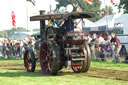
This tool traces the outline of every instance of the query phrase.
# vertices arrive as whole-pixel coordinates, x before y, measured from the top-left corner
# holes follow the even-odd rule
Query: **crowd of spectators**
[[[26,48],[29,47],[33,47],[35,42],[36,42],[35,38],[31,37],[29,38],[25,38],[22,40],[6,40],[0,41],[1,49],[1,57],[8,58],[20,58],[18,59],[23,58],[23,54],[24,54]]]
[[[112,56],[112,61],[117,62],[121,61],[120,60],[120,56],[119,53],[121,49],[120,41],[119,40],[116,36],[115,33],[111,33],[111,35],[108,35],[106,40],[102,35],[103,34],[97,35],[95,33],[91,36],[87,36],[90,38],[88,38],[88,42],[89,42],[91,46],[89,47],[91,47],[92,55],[92,59],[97,60],[107,61],[106,60],[107,56]]]
[[[87,40],[90,46],[91,51],[92,55],[92,59],[96,60],[100,60],[105,61],[107,60],[107,56],[112,56],[112,61],[119,62],[120,60],[120,56],[119,54],[121,47],[119,39],[116,37],[115,33],[111,33],[111,35],[108,35],[106,39],[101,35],[103,34],[98,35],[94,33],[91,37],[91,35],[86,36],[86,40]],[[26,48],[29,47],[30,47],[34,48],[35,44],[35,42],[38,43],[39,39],[37,39],[30,37],[31,38],[26,38],[22,40],[7,40],[1,41],[0,40],[1,50],[2,57],[7,58],[23,58],[24,53]]]

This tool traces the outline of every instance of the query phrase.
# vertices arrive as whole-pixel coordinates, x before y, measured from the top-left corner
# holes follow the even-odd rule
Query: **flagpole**
[[[26,5],[26,14],[27,22],[26,20],[27,24],[27,33],[28,31],[28,7]]]
[[[29,20],[28,7],[26,3],[26,10],[27,22],[27,31],[28,33],[29,24]],[[34,7],[35,5],[35,0],[27,0],[27,1],[32,3]],[[32,34],[33,32],[32,27],[32,23],[30,21],[30,30]]]
[[[107,15],[108,12],[106,11],[108,11],[106,6],[106,2],[105,1],[107,0],[104,0],[105,10],[106,22],[107,26],[106,27],[107,35],[108,33],[108,17],[107,19],[108,13]]]

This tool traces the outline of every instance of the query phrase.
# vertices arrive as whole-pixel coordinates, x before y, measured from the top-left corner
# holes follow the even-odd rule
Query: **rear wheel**
[[[43,73],[47,75],[56,75],[58,72],[60,68],[60,56],[59,51],[60,51],[58,46],[57,45],[54,41],[44,41],[42,45],[41,44],[40,55],[40,62],[41,68]]]
[[[27,72],[34,72],[35,70],[36,65],[36,61],[34,53],[32,49],[28,49],[25,51],[24,58],[24,65]]]

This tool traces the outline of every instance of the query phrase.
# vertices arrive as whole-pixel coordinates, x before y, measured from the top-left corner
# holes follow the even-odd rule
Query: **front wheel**
[[[87,72],[89,70],[91,58],[91,53],[90,48],[88,44],[85,44],[85,46],[86,54],[87,54],[85,59],[87,59],[85,65],[87,67],[83,68],[82,72]]]
[[[87,72],[89,70],[90,64],[90,55],[91,57],[90,52],[88,45],[83,45],[81,49],[78,49],[80,50],[76,53],[73,53],[76,55],[73,55],[72,59],[71,57],[71,66],[74,72],[78,73],[83,72]]]

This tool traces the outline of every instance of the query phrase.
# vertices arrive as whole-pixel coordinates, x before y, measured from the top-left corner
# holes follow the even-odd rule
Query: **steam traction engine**
[[[35,57],[35,52],[30,48],[29,48],[25,51],[24,58],[24,65],[27,72],[34,72],[36,65],[36,61],[39,60],[40,62],[41,69],[43,73],[43,74],[50,75],[56,75],[60,69],[61,70],[63,67],[64,66],[71,66],[71,67],[73,71],[78,73],[81,72],[87,72],[90,66],[90,58],[91,56],[89,47],[84,38],[83,37],[87,34],[84,32],[74,32],[75,25],[74,23],[76,19],[84,20],[82,19],[85,18],[92,18],[96,16],[92,13],[82,12],[76,12],[74,13],[55,14],[47,14],[49,15],[42,14],[37,16],[33,16],[29,19],[32,21],[40,21],[40,32],[41,40],[40,51],[38,52],[39,56],[39,59],[36,55]],[[48,23],[48,25],[46,25],[46,20]]]

